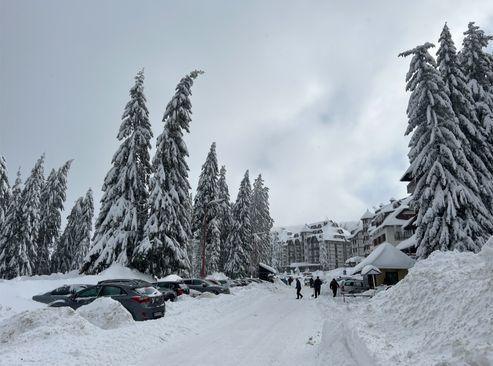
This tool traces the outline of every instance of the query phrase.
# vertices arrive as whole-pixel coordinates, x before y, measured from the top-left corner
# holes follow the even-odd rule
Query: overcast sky
[[[25,178],[37,158],[45,151],[47,171],[69,159],[75,159],[70,174],[65,217],[76,198],[92,187],[98,202],[103,180],[118,144],[116,137],[134,75],[145,66],[145,88],[154,135],[161,134],[163,111],[181,77],[197,67],[206,71],[193,86],[191,134],[187,136],[191,183],[194,188],[211,142],[216,141],[219,163],[227,166],[231,198],[235,199],[242,174],[249,168],[252,179],[261,172],[270,188],[272,214],[277,226],[303,223],[327,217],[336,220],[357,220],[366,208],[405,195],[405,185],[398,181],[407,166],[407,140],[404,136],[407,98],[404,80],[409,60],[397,58],[398,53],[427,41],[436,42],[446,20],[459,47],[469,20],[493,34],[493,1],[231,1],[0,1],[0,153],[6,157],[12,181],[19,165]]]

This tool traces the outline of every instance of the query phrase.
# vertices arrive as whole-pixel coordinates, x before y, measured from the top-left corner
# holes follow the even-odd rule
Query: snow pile
[[[37,339],[46,339],[52,336],[69,334],[74,335],[89,335],[94,328],[84,319],[78,316],[74,310],[68,307],[56,308],[51,308],[48,307],[40,309],[27,311],[22,312],[0,322],[0,344],[13,343],[25,344]]]
[[[182,277],[179,276],[175,274],[171,274],[166,276],[165,277],[158,280],[158,281],[173,282],[179,282],[183,281]]]
[[[361,309],[359,336],[365,340],[369,348],[373,348],[373,356],[380,364],[447,365],[493,365],[493,242],[489,242],[479,254],[452,252],[435,252],[426,260],[418,261],[401,282],[389,290],[378,293],[368,305]]]
[[[218,281],[222,281],[230,279],[223,273],[221,272],[215,272],[212,274],[207,276],[207,279],[210,279]]]
[[[117,301],[109,297],[101,297],[89,304],[81,307],[77,309],[77,313],[91,323],[96,326],[103,329],[114,329],[135,324],[131,314]]]

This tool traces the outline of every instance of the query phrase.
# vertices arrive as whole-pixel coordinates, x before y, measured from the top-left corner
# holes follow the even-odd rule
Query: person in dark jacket
[[[290,277],[289,276],[288,281],[289,286],[291,286],[291,285],[293,281],[292,277]]]
[[[298,277],[296,280],[296,287],[297,299],[303,298],[303,295],[301,293],[301,287],[302,289],[301,283]]]
[[[314,286],[314,281],[312,277],[310,277],[309,282],[310,288],[313,288]]]
[[[316,299],[320,294],[322,282],[318,276],[317,277],[314,282],[313,286],[314,288],[314,293]]]
[[[333,293],[333,297],[336,297],[337,293],[337,288],[339,288],[339,286],[338,282],[334,279],[333,278],[329,286],[331,289]]]

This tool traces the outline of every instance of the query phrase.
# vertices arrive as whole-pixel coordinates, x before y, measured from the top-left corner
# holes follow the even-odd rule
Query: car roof
[[[151,286],[153,285],[149,282],[143,280],[135,279],[112,279],[108,280],[99,281],[97,285],[107,285],[112,284],[122,286],[134,287],[137,286]]]

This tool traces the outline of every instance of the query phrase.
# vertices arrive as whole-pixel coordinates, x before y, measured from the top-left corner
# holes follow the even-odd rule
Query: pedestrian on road
[[[329,286],[331,288],[333,292],[333,297],[336,297],[337,293],[337,288],[339,288],[339,286],[338,282],[334,279],[333,278]]]
[[[310,288],[313,288],[314,286],[314,281],[312,277],[311,276],[309,280]]]
[[[314,290],[315,298],[317,298],[320,294],[322,282],[318,276],[317,277],[314,282]]]
[[[303,294],[302,296],[301,291],[302,288],[301,283],[298,277],[296,280],[296,287],[297,299],[299,299],[303,298]]]
[[[292,282],[293,282],[293,278],[291,276],[290,278],[289,276],[288,281],[289,286],[291,286]]]

